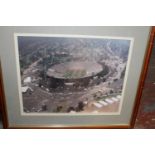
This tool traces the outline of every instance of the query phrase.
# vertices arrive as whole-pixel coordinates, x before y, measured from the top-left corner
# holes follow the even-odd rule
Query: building
[[[90,81],[94,77],[99,75],[103,72],[104,68],[104,67],[96,62],[86,61],[74,61],[76,62],[71,61],[73,62],[69,62],[58,64],[53,66],[47,70],[47,75],[49,83],[49,87],[51,88],[64,87],[64,88],[73,87],[75,88],[88,86],[88,85]]]

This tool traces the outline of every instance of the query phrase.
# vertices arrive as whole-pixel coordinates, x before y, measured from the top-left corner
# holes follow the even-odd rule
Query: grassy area
[[[65,72],[63,76],[63,77],[68,78],[78,78],[82,77],[86,74],[86,70],[69,70]]]

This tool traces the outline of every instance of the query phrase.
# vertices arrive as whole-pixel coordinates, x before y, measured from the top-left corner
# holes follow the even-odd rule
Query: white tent
[[[23,87],[21,87],[22,93],[26,93],[28,90],[33,91],[33,89],[27,86]]]
[[[114,101],[110,99],[105,99],[106,102],[110,104],[114,103]]]
[[[31,77],[27,77],[24,79],[24,83],[30,83],[31,81]]]
[[[99,101],[99,103],[105,106],[109,105],[108,104],[107,102],[103,101]]]
[[[93,103],[94,106],[98,108],[100,108],[104,106],[100,104],[95,102],[96,103]]]

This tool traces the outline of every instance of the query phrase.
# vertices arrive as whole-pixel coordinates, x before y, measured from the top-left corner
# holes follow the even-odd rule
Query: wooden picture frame
[[[140,98],[142,93],[142,89],[143,87],[147,69],[150,56],[152,48],[152,42],[154,38],[155,34],[155,30],[154,27],[153,27],[150,33],[150,37],[147,49],[147,52],[145,52],[145,59],[144,59],[142,67],[140,67],[141,69],[141,75],[139,75],[139,83],[137,89],[137,94],[134,100],[133,108],[129,122],[130,123],[124,124],[113,124],[103,125],[105,124],[91,125],[91,124],[84,126],[86,125],[66,125],[62,124],[56,125],[45,124],[39,125],[33,124],[29,125],[10,125],[9,121],[8,112],[9,114],[8,109],[6,101],[6,95],[4,83],[4,77],[2,72],[4,72],[4,70],[2,66],[1,67],[0,86],[0,93],[1,98],[0,98],[2,105],[2,112],[3,124],[4,128],[29,128],[40,129],[44,128],[49,129],[47,128],[62,129],[87,129],[94,128],[92,129],[107,128],[133,128],[134,126],[135,121],[138,109],[138,107],[140,103]],[[129,27],[125,29],[131,29],[131,31],[135,31],[134,28]],[[23,29],[19,27],[18,30],[18,31],[22,32],[24,31]],[[117,28],[120,32],[122,28],[123,30],[124,28],[124,27]],[[54,28],[59,30],[56,31],[61,31],[61,28]],[[107,30],[109,29],[108,27],[104,28],[103,26],[103,29]],[[28,32],[29,31],[32,32],[30,29],[32,28],[28,28]],[[147,32],[147,33],[150,31],[149,28],[145,28],[148,29]],[[110,30],[114,29],[114,27],[111,27]],[[75,31],[80,28],[75,28]],[[145,37],[146,41],[148,36]],[[70,32],[69,28],[67,31]],[[102,29],[102,27],[98,28],[101,29]],[[45,27],[42,29],[46,29]],[[93,29],[93,28],[94,27],[90,28]],[[5,27],[4,29],[6,29]],[[26,27],[25,29],[27,29]],[[96,29],[98,29],[97,27]],[[39,29],[38,31],[40,31]],[[116,29],[115,31],[117,31]],[[37,31],[36,33],[38,33]]]
[[[135,128],[134,127],[136,120],[138,112],[141,99],[144,85],[147,74],[149,63],[151,56],[153,48],[153,44],[155,39],[155,26],[152,26],[149,39],[147,47],[147,51],[146,52],[144,61],[143,66],[141,73],[141,78],[140,76],[139,84],[136,97],[135,102],[134,111],[133,109],[132,117],[130,123],[131,128]]]

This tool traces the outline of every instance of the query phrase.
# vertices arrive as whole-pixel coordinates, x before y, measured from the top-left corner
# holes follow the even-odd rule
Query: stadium
[[[65,87],[72,87],[76,88],[80,86],[84,86],[82,87],[88,86],[88,85],[90,81],[94,77],[103,75],[104,69],[105,67],[102,65],[96,62],[86,61],[70,61],[72,62],[61,63],[53,66],[47,70],[47,76],[49,80],[48,80],[50,84],[49,85],[50,88]]]

